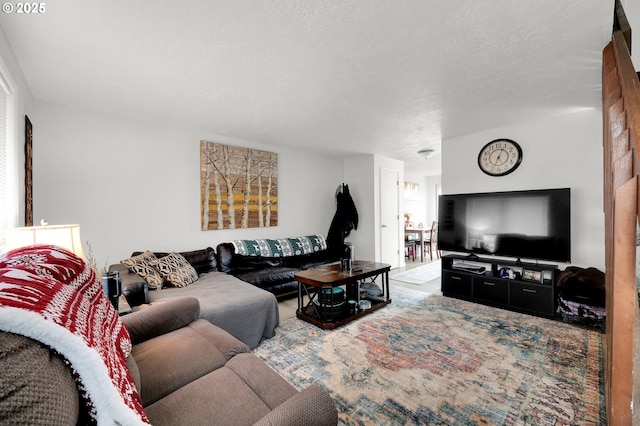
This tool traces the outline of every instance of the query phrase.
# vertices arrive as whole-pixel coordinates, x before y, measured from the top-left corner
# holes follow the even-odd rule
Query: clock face
[[[486,144],[481,150],[478,157],[478,164],[481,170],[485,173],[492,176],[503,176],[512,172],[519,166],[522,160],[522,149],[515,141],[507,139],[496,139]]]

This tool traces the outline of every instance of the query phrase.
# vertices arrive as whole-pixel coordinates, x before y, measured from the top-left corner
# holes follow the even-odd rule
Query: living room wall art
[[[200,141],[201,230],[246,228],[276,226],[278,221],[278,162],[277,153],[205,141]]]
[[[25,114],[25,226],[33,226],[33,192],[32,169],[32,151],[33,133],[32,124],[27,116]]]

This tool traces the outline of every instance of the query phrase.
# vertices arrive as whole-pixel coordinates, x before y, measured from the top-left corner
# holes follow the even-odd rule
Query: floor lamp
[[[11,228],[6,230],[5,249],[10,250],[21,247],[30,246],[36,244],[43,244],[54,245],[69,250],[84,260],[86,260],[82,246],[82,241],[80,237],[80,226],[76,224],[72,225],[49,225],[25,227]],[[119,275],[116,273],[107,273],[101,277],[104,290],[109,299],[114,307],[118,310],[118,300],[121,293],[121,283]]]
[[[51,225],[11,228],[6,230],[5,247],[8,250],[36,244],[49,244],[58,246],[68,250],[85,260],[86,260],[83,250],[80,235],[80,226],[76,224],[72,225]]]

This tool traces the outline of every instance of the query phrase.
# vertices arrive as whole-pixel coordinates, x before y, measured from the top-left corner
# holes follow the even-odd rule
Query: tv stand
[[[442,274],[441,289],[444,296],[462,299],[484,304],[546,317],[554,317],[556,309],[556,297],[555,286],[559,272],[558,265],[522,262],[521,259],[511,260],[477,257],[471,257],[464,255],[444,255],[442,259]]]

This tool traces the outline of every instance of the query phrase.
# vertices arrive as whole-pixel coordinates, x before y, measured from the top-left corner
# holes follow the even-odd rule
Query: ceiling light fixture
[[[424,149],[417,152],[417,153],[425,159],[428,159],[434,155],[436,151],[432,149]]]

